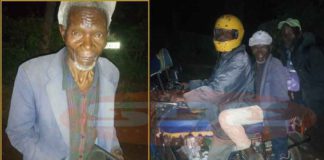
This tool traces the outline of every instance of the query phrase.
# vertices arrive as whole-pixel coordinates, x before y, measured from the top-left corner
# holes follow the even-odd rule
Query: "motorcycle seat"
[[[258,123],[249,125],[245,125],[244,127],[247,134],[250,134],[261,133],[263,130],[264,125],[263,122]]]
[[[245,125],[243,126],[245,130],[245,132],[248,136],[249,138],[253,138],[258,134],[263,132],[264,124],[265,123],[262,122],[258,123],[249,125]],[[215,135],[219,138],[226,140],[229,140],[230,139],[226,134],[221,128],[219,124],[220,123],[217,123],[213,125],[214,130],[216,131]]]

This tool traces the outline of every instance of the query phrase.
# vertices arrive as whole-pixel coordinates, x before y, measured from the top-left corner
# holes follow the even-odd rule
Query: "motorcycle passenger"
[[[220,54],[220,58],[215,66],[212,74],[208,80],[195,81],[195,83],[189,83],[190,87],[192,90],[184,94],[184,99],[185,101],[191,109],[206,109],[206,116],[212,124],[216,124],[218,120],[218,114],[225,109],[230,108],[239,108],[247,105],[244,103],[236,103],[233,105],[228,106],[227,104],[233,102],[243,102],[246,97],[253,95],[254,91],[254,74],[251,62],[243,44],[241,44],[244,34],[244,28],[239,18],[233,15],[226,14],[219,17],[216,21],[214,28],[214,45],[216,49]],[[222,155],[225,148],[221,149],[217,143],[219,142],[214,135],[210,151],[209,152],[208,158],[213,160],[220,159],[224,159]],[[229,154],[232,151],[231,147]]]
[[[235,109],[229,109],[220,113],[219,120],[221,126],[224,131],[236,145],[238,150],[241,150],[242,156],[246,159],[254,159],[243,154],[245,151],[251,149],[251,142],[244,130],[243,125],[245,125],[263,122],[269,129],[272,141],[272,147],[273,155],[271,158],[274,160],[282,160],[288,158],[288,141],[284,115],[287,108],[287,102],[289,101],[287,84],[288,72],[282,64],[277,58],[272,57],[271,50],[272,37],[266,31],[256,31],[249,40],[249,45],[256,60],[255,69],[255,81],[257,105]]]
[[[323,46],[316,40],[320,40],[315,37],[315,35],[309,32],[303,32],[301,25],[298,19],[289,18],[285,20],[278,23],[278,29],[280,30],[282,42],[279,47],[278,54],[279,52],[280,59],[284,65],[289,71],[289,95],[292,101],[296,103],[304,105],[310,108],[317,113],[317,116],[320,117],[324,114],[324,110],[322,106],[324,102],[324,74],[322,74],[324,67],[324,53]]]

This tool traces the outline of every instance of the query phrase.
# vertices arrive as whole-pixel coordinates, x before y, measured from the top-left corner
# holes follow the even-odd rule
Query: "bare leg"
[[[250,147],[251,143],[251,141],[246,134],[244,129],[242,125],[246,125],[251,124],[258,123],[263,121],[263,113],[262,109],[258,106],[254,105],[254,106],[245,107],[236,109],[230,109],[222,111],[219,116],[219,121],[221,126],[224,131],[235,144],[236,144],[237,150],[242,150]]]

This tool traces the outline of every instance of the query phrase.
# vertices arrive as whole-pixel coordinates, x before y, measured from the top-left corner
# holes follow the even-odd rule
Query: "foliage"
[[[128,86],[122,90],[130,91],[147,90],[147,75],[148,71],[147,66],[147,29],[146,31],[147,25],[147,21],[135,26],[128,26],[124,24],[120,23],[116,23],[111,26],[113,33],[111,37],[107,41],[120,41],[122,47],[118,50],[105,50],[103,56],[106,57],[114,63],[119,68],[121,77],[119,78],[123,81],[125,81],[128,83],[124,86]],[[122,87],[123,89],[123,85],[119,85]]]
[[[127,5],[126,6],[127,2],[123,2],[121,3],[117,3],[116,11],[114,14],[112,23],[110,27],[110,35],[108,41],[120,41],[122,47],[118,50],[105,50],[103,56],[108,58],[110,60],[119,68],[120,74],[120,80],[119,89],[125,91],[147,91],[148,61],[147,53],[148,53],[147,46],[148,48],[148,31],[147,10],[147,6],[140,3],[131,3],[131,5]]]
[[[3,78],[3,82],[5,85],[12,84],[14,80],[17,70],[20,64],[29,59],[44,54],[39,52],[40,41],[42,38],[42,19],[40,18],[31,17],[22,19],[14,19],[4,16],[3,19]],[[61,40],[59,40],[57,25],[52,27],[52,37],[50,47],[53,51],[63,44]]]
[[[323,19],[324,15],[324,11],[323,9],[324,5],[324,1],[322,0],[311,0],[307,1],[290,0],[286,1],[281,1],[281,5],[280,5],[275,9],[276,13],[276,15],[278,15],[277,19],[281,20],[290,17],[299,19],[301,23],[303,30],[306,31],[316,32],[317,33],[323,37],[324,33],[323,34],[324,23]]]

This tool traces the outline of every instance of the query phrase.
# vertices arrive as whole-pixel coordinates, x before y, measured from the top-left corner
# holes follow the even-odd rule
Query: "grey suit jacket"
[[[19,67],[14,86],[9,115],[8,124],[6,131],[13,146],[23,154],[24,160],[55,160],[68,159],[69,153],[69,141],[70,136],[69,129],[69,118],[66,93],[62,88],[63,66],[64,57],[67,53],[65,47],[56,53],[32,59],[24,63]],[[99,58],[97,64],[99,69],[100,87],[100,97],[98,115],[96,121],[97,135],[96,144],[110,152],[112,148],[119,147],[119,143],[116,136],[114,125],[114,102],[115,92],[118,84],[119,76],[119,71],[111,62],[104,58]]]
[[[288,74],[287,70],[278,59],[274,57],[270,54],[266,61],[261,81],[260,88],[260,92],[258,96],[261,96],[261,100],[262,107],[268,107],[272,103],[268,103],[269,99],[273,99],[273,98],[280,101],[285,102],[289,101],[287,84]],[[263,99],[267,102],[262,102],[262,98]]]

